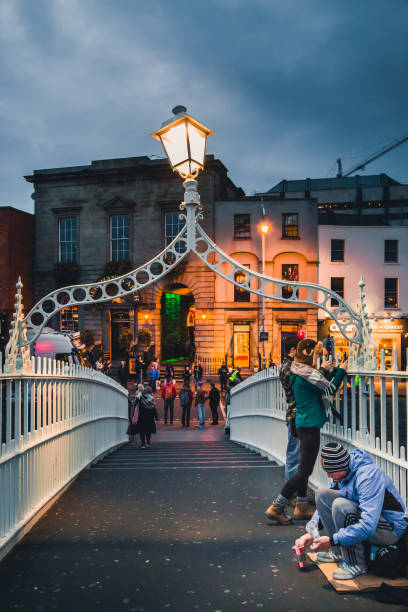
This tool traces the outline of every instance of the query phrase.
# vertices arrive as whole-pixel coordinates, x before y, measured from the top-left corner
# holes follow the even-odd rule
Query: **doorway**
[[[249,368],[250,362],[250,324],[245,322],[241,322],[237,323],[234,323],[233,334],[233,363],[234,367],[238,367]]]
[[[121,339],[124,331],[126,330],[130,330],[130,319],[128,310],[111,310],[111,359],[114,360],[122,359],[127,357],[127,353],[122,343]]]
[[[174,284],[169,289],[164,291],[161,298],[161,361],[175,361],[187,359],[193,359],[195,347],[194,344],[194,298],[191,292],[186,286],[179,284]]]

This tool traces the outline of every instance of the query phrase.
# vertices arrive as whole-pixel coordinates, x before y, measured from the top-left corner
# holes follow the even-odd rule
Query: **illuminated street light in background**
[[[265,344],[265,340],[267,339],[267,335],[265,332],[265,315],[266,317],[265,308],[265,298],[263,295],[262,300],[262,305],[261,328],[260,339],[262,342],[262,369],[266,369]],[[265,275],[265,237],[270,229],[270,227],[266,221],[264,221],[260,224],[259,228],[261,232],[262,240],[262,274]]]

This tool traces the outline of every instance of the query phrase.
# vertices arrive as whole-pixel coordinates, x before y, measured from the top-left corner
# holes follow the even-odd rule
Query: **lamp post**
[[[262,275],[265,275],[265,237],[268,232],[270,228],[268,224],[264,221],[260,226],[262,241]],[[261,327],[261,331],[265,333],[265,327],[266,307],[265,298],[263,295],[262,300],[262,306]],[[266,369],[265,344],[265,339],[262,339],[262,369]]]

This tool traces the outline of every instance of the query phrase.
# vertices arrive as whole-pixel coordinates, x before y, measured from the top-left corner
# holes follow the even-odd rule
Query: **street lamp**
[[[199,171],[203,169],[204,165],[206,145],[207,137],[214,133],[188,114],[187,109],[183,106],[175,106],[172,111],[175,116],[163,123],[160,129],[150,135],[162,143],[170,163],[173,170],[178,172],[183,179],[187,179],[196,178]]]
[[[266,369],[265,344],[265,298],[263,295],[262,300],[262,306],[261,329],[263,333],[262,338],[263,336],[262,345],[262,369]],[[268,232],[270,227],[266,221],[264,221],[260,224],[259,228],[261,232],[262,240],[262,275],[265,275],[265,237]]]

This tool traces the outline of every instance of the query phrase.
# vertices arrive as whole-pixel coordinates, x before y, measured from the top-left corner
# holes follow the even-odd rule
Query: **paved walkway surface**
[[[262,514],[283,481],[283,469],[224,438],[222,427],[208,427],[204,430],[162,426],[145,451],[135,444],[128,444],[84,472],[23,540],[0,564],[0,611],[5,612],[18,610],[91,612],[226,611],[267,609],[287,611],[352,609],[356,611],[401,610],[398,606],[384,606],[376,602],[373,594],[340,596],[328,585],[320,571],[311,564],[303,573],[297,569],[291,550],[295,537],[303,531],[303,524],[286,527],[273,526]]]

